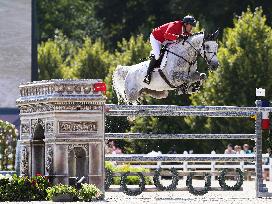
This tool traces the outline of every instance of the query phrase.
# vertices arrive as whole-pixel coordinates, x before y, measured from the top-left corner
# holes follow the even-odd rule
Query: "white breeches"
[[[152,33],[151,33],[150,37],[150,41],[152,49],[151,54],[154,54],[155,56],[156,61],[158,58],[159,60],[161,46],[161,42],[155,39]]]

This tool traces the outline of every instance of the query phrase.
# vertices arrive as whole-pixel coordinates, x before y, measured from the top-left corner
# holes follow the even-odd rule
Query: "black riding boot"
[[[155,65],[157,60],[156,60],[154,55],[151,55],[150,57],[150,61],[149,66],[147,70],[147,75],[145,77],[143,82],[148,83],[146,84],[150,84],[151,80],[152,72],[154,71]]]

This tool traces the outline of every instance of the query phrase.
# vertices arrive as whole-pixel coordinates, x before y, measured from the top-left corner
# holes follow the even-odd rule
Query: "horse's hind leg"
[[[139,96],[139,91],[135,88],[131,88],[133,89],[126,89],[126,94],[127,100],[128,102],[134,104],[132,105],[136,105],[137,103],[137,99],[138,99],[140,95]]]
[[[207,78],[207,77],[205,73],[201,73],[197,71],[193,73],[192,73],[190,77],[190,82],[192,83],[200,81],[202,84]]]

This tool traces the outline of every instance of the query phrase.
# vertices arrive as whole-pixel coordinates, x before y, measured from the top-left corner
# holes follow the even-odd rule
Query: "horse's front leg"
[[[193,83],[200,81],[202,85],[202,83],[207,79],[207,77],[205,73],[201,73],[197,71],[193,73],[190,75],[190,82]]]
[[[188,86],[188,92],[189,94],[193,93],[198,92],[200,88],[203,84],[204,82],[207,78],[206,74],[204,73],[195,72],[193,77]]]

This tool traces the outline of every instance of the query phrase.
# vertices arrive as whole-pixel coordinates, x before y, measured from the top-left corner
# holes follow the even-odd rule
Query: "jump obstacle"
[[[255,130],[255,134],[163,134],[119,133],[105,133],[105,139],[128,139],[126,138],[134,139],[254,139],[256,143],[257,152],[256,156],[248,155],[225,155],[218,155],[218,157],[211,157],[208,155],[204,155],[200,157],[196,157],[195,155],[169,155],[156,157],[152,157],[143,155],[110,155],[106,157],[106,161],[184,161],[253,161],[255,158],[256,164],[256,197],[265,197],[272,196],[272,193],[268,193],[268,190],[263,183],[262,178],[262,130],[261,126],[262,120],[262,113],[271,112],[272,109],[268,107],[261,107],[262,103],[261,101],[256,101],[257,107],[246,107],[224,106],[166,106],[140,105],[136,106],[128,105],[105,105],[106,116],[193,116],[216,117],[249,117],[256,114]]]
[[[20,175],[26,175],[33,176],[38,172],[53,178],[54,183],[69,183],[69,177],[78,176],[86,176],[87,182],[96,184],[103,192],[109,187],[104,182],[107,176],[104,167],[104,161],[120,161],[127,162],[135,161],[139,162],[150,161],[162,161],[166,162],[185,161],[256,161],[256,197],[272,197],[272,193],[267,190],[262,178],[262,117],[272,112],[272,107],[262,107],[262,101],[256,101],[256,107],[216,106],[199,106],[137,105],[139,106],[125,105],[105,104],[106,98],[103,94],[105,90],[105,84],[100,80],[50,80],[23,84],[19,86],[21,97],[16,101],[20,109],[21,124],[20,135],[21,152]],[[256,115],[255,128],[255,134],[168,134],[124,133],[105,133],[105,117],[130,116],[192,116],[215,117],[249,117],[253,115]],[[198,156],[192,155],[173,155],[151,156],[138,154],[134,155],[104,155],[104,139],[126,139],[128,138],[135,139],[253,139],[256,143],[256,155],[217,155],[211,158],[209,155]],[[182,172],[178,173],[172,169],[172,175],[175,175],[176,180],[180,175],[186,175],[190,178],[192,178],[191,172]],[[122,175],[121,183],[126,192],[133,192],[123,183],[128,174]],[[144,175],[159,175],[159,170],[154,173],[147,173]],[[207,190],[211,190],[208,184],[210,180],[206,178]],[[39,129],[44,131],[44,134],[37,134]],[[132,173],[137,175],[141,178],[142,174]],[[191,180],[187,180],[187,184],[190,184]],[[210,177],[206,173],[205,178]],[[160,188],[166,190],[161,185]],[[119,176],[122,174],[114,173]],[[41,164],[37,162],[41,160]]]

